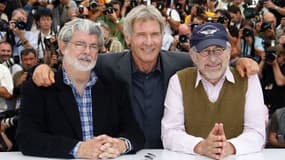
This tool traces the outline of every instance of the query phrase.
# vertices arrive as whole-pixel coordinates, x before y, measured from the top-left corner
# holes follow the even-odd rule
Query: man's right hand
[[[99,149],[103,146],[103,141],[98,139],[95,136],[94,138],[83,142],[82,141],[78,149],[77,153],[77,157],[80,158],[95,159],[99,159],[99,155],[103,152]]]
[[[56,82],[55,81],[54,76],[55,76],[53,71],[52,70],[49,66],[45,64],[40,64],[42,65],[37,66],[33,74],[33,77],[32,78],[34,83],[38,86],[43,86],[47,87],[51,85]]]
[[[223,125],[221,124],[216,123],[210,132],[207,138],[199,143],[195,146],[194,151],[199,154],[204,155],[211,158],[216,159],[221,159],[222,157],[223,149],[225,146],[226,139],[224,135],[220,133],[222,128],[223,128]]]

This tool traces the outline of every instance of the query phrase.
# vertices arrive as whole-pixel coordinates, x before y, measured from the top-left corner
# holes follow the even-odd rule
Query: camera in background
[[[242,32],[242,37],[246,37],[250,36],[254,37],[254,33],[251,29],[247,28],[244,28]]]
[[[15,56],[12,58],[10,58],[2,63],[4,65],[8,67],[9,68],[15,64],[20,64],[20,61],[19,56]]]
[[[260,32],[265,32],[270,29],[271,29],[271,27],[272,23],[270,22],[264,22],[261,24],[261,28]]]
[[[226,16],[222,15],[223,16],[219,16],[217,19],[217,23],[219,23],[223,24],[227,21],[225,20],[228,20]]]
[[[265,60],[266,62],[270,62],[270,63],[274,61],[277,57],[277,47],[276,47],[277,45],[275,40],[266,40],[264,41],[265,55]]]

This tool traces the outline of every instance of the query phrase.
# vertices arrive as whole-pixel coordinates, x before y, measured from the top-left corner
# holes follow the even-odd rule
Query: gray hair
[[[127,36],[131,36],[133,32],[133,25],[136,20],[154,20],[158,22],[160,26],[161,33],[163,34],[164,32],[164,25],[163,21],[162,16],[158,9],[152,5],[146,5],[148,6],[143,5],[139,5],[131,10],[127,15],[124,21],[124,32]]]
[[[75,31],[79,31],[87,33],[91,35],[95,35],[98,36],[98,44],[100,47],[103,46],[104,42],[104,34],[102,30],[98,24],[92,21],[87,19],[76,18],[66,23],[65,24],[61,29],[58,35],[58,40],[64,41],[65,42],[69,42],[73,35],[74,35]]]

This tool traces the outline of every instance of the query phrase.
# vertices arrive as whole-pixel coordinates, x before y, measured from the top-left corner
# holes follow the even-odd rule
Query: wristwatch
[[[120,22],[118,19],[114,22],[117,24]]]
[[[120,137],[119,139],[123,141],[125,143],[126,149],[125,153],[127,153],[132,150],[132,148],[130,142],[130,141],[125,138]]]

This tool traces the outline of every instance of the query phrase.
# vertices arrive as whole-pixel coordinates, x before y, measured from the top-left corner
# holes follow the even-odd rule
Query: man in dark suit
[[[115,81],[121,82],[125,85],[123,87],[128,91],[128,95],[132,105],[132,109],[136,119],[145,136],[145,148],[162,148],[161,135],[161,120],[163,113],[164,106],[163,105],[164,100],[169,78],[177,71],[181,69],[192,65],[189,55],[186,53],[172,53],[160,50],[162,43],[162,39],[164,31],[164,24],[160,13],[153,5],[147,6],[142,5],[132,9],[128,14],[124,22],[124,31],[127,43],[130,47],[130,51],[119,53],[102,55],[98,56],[98,61],[95,70],[96,73],[106,81],[112,82]],[[41,65],[35,70],[33,79],[38,86],[48,86],[54,82],[53,75],[54,73],[45,65]],[[249,74],[256,71],[258,67],[256,63],[248,59],[239,60],[239,61],[237,66],[243,75],[246,73]]]
[[[96,63],[98,49],[103,45],[103,33],[98,25],[91,21],[84,19],[75,19],[65,24],[61,30],[58,37],[59,48],[63,56],[62,70],[56,73],[56,83],[48,88],[38,87],[31,81],[27,82],[23,88],[23,93],[20,116],[16,138],[19,144],[19,148],[23,154],[37,156],[68,158],[114,158],[122,154],[130,152],[134,152],[142,148],[144,143],[144,137],[132,114],[129,99],[119,83],[104,81],[92,71]]]

